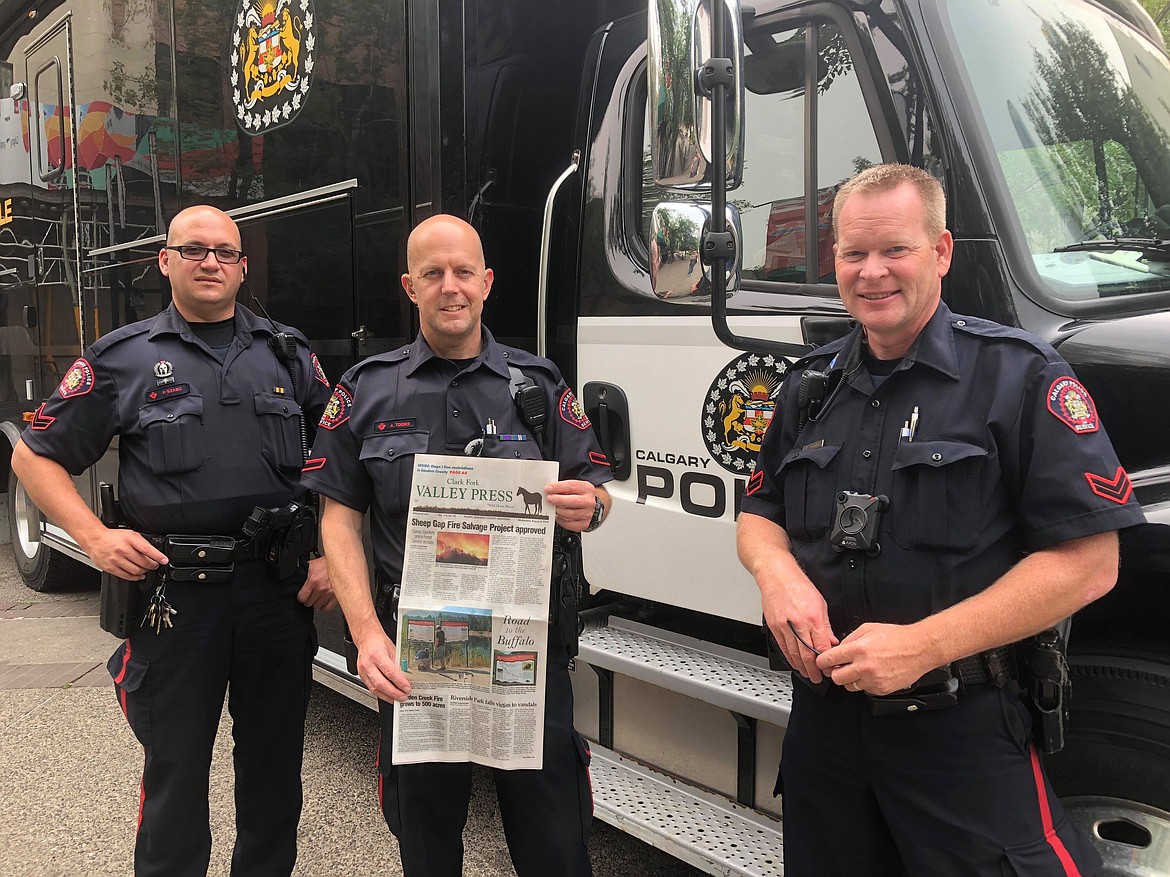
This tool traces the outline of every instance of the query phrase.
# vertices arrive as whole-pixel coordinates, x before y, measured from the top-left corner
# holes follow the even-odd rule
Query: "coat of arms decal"
[[[755,460],[765,433],[773,418],[777,396],[784,377],[788,370],[788,364],[782,357],[745,353],[727,365],[712,383],[705,400],[702,422],[704,440],[713,459],[731,473],[747,475],[754,471]]]
[[[234,24],[230,64],[232,95],[238,125],[247,133],[254,136],[288,123],[299,113],[308,94],[316,44],[313,0],[242,0]]]

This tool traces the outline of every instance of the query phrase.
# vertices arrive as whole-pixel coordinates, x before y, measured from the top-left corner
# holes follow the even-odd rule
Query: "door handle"
[[[598,440],[610,464],[614,478],[620,481],[628,479],[631,473],[631,463],[628,402],[622,389],[615,385],[603,382],[587,382],[583,389],[583,400],[586,414],[593,423]]]

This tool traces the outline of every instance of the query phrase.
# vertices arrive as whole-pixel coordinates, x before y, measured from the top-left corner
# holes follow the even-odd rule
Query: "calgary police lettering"
[[[714,380],[706,397],[702,425],[704,439],[711,456],[725,469],[736,474],[752,473],[763,437],[773,417],[777,394],[789,364],[783,359],[768,355],[747,353],[732,361]]]
[[[232,94],[238,124],[247,134],[256,135],[288,123],[300,112],[309,90],[316,42],[313,0],[242,0],[235,19],[230,62]]]

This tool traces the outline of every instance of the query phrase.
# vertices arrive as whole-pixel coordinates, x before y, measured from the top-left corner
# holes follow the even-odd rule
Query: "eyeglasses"
[[[177,251],[183,259],[202,262],[209,252],[214,253],[217,262],[224,264],[238,264],[244,256],[243,252],[228,248],[212,248],[195,245],[189,245],[173,246],[167,245],[165,249]]]

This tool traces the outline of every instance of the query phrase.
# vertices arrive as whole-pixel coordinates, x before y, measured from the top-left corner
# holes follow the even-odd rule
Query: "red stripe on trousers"
[[[1052,819],[1045,781],[1036,747],[1032,744],[1030,752],[1033,776],[1037,792],[1037,797],[1045,838],[1059,859],[1067,877],[1083,877],[1066,847],[1055,831]]]

